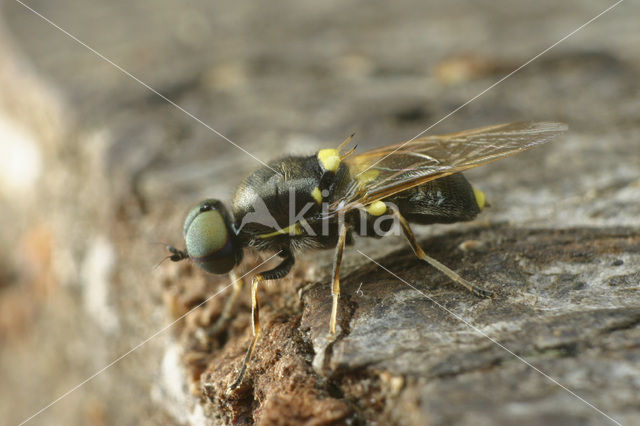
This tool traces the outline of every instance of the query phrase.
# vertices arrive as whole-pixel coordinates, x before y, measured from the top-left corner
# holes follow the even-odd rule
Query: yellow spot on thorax
[[[474,187],[473,190],[476,202],[480,210],[484,208],[486,204],[486,200],[485,195],[482,191]]]
[[[313,198],[317,203],[318,204],[322,204],[323,199],[321,189],[320,191],[319,187],[315,187],[312,192],[311,194]]]
[[[387,207],[385,203],[383,201],[377,200],[379,201],[375,201],[367,206],[366,209],[368,213],[374,216],[379,216],[383,214],[387,211]]]
[[[377,178],[379,174],[379,170],[371,169],[370,169],[361,174],[358,174],[355,176],[360,185],[365,185],[372,181],[373,181]]]
[[[262,239],[266,239],[274,237],[281,235],[302,235],[302,228],[298,222],[294,224],[286,227],[276,231],[270,233],[264,234],[260,234],[258,237]]]
[[[318,160],[325,170],[330,171],[335,173],[338,169],[341,161],[339,151],[336,149],[323,149],[317,152],[317,156]]]

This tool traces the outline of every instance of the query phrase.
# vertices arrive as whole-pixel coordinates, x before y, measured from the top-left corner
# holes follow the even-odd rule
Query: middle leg
[[[336,334],[337,318],[337,311],[340,294],[340,270],[343,251],[348,232],[348,227],[344,222],[340,224],[339,233],[339,237],[334,257],[332,280],[332,307],[330,323],[330,334]]]

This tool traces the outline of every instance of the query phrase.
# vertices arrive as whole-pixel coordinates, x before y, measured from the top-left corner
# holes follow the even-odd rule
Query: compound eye
[[[189,213],[185,222],[184,234],[187,252],[194,263],[205,271],[216,274],[228,273],[236,264],[236,252],[233,238],[222,213],[209,205],[209,208],[203,208],[204,201]]]

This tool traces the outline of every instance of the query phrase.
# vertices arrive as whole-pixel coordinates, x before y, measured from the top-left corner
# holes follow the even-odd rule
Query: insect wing
[[[350,170],[353,180],[348,187],[343,198],[332,205],[330,210],[336,211],[354,208],[358,205],[364,205],[438,178],[489,163],[523,151],[546,142],[567,129],[566,124],[554,122],[517,122],[497,125],[445,135],[423,137],[403,143],[384,147],[348,157],[344,160]]]

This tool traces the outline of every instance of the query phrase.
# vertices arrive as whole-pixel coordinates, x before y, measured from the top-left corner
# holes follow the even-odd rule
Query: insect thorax
[[[336,223],[329,221],[322,230],[322,211],[336,198],[341,182],[348,178],[348,171],[344,165],[339,164],[339,156],[336,171],[325,169],[322,160],[320,153],[312,156],[291,156],[269,163],[269,167],[262,167],[253,172],[244,179],[236,190],[233,201],[233,215],[238,236],[247,244],[261,248],[277,249],[291,245],[302,248],[309,246],[322,247],[334,244]]]

